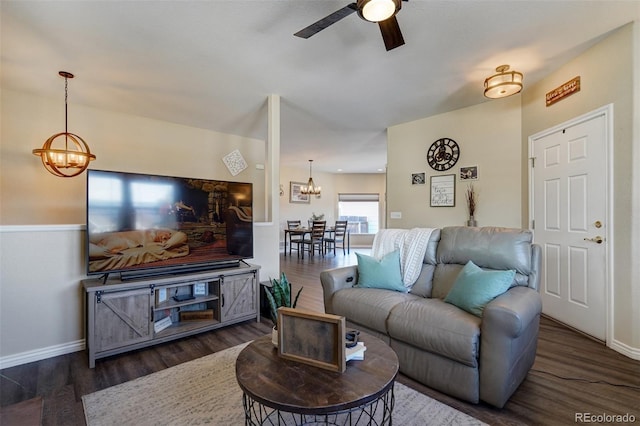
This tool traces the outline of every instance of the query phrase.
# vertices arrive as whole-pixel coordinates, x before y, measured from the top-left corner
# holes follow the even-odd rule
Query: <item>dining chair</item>
[[[308,250],[311,256],[313,256],[317,247],[318,253],[324,255],[324,236],[326,225],[326,221],[313,221],[312,226],[309,233],[305,234],[301,242],[302,246],[297,253],[299,257],[301,252],[304,259],[304,252],[308,245]]]
[[[289,233],[289,255],[291,255],[292,246],[294,242],[296,242],[296,246],[295,250],[299,250],[299,244],[302,240],[303,234],[297,234]],[[287,220],[287,229],[290,230],[297,229],[301,227],[301,220]]]
[[[343,256],[345,253],[345,240],[346,232],[348,221],[344,221],[336,221],[334,228],[329,237],[324,238],[324,246],[325,252],[332,250],[334,255],[336,254],[336,248],[339,243],[343,251]]]

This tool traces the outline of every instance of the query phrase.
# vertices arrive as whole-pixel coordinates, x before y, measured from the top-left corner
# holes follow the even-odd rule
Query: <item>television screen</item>
[[[96,170],[89,170],[87,174],[87,273],[91,275],[118,272],[140,275],[199,269],[234,264],[253,255],[252,184],[204,179],[174,177]]]

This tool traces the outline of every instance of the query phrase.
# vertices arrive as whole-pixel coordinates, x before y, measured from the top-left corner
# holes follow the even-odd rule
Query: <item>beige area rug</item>
[[[86,420],[88,426],[117,425],[211,425],[232,426],[244,424],[244,413],[242,403],[242,392],[235,379],[235,361],[244,344],[188,362],[124,383],[82,397]],[[484,423],[396,382],[395,387],[395,406],[393,412],[393,423],[399,425],[484,425]]]

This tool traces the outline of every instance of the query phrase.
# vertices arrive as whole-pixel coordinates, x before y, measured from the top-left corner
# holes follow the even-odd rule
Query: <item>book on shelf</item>
[[[167,328],[172,325],[172,321],[170,316],[168,316],[158,321],[154,322],[154,329],[155,333],[157,333]]]
[[[345,354],[346,358],[346,361],[355,360],[364,360],[364,354],[366,350],[366,347],[363,342],[358,342],[355,346],[350,348],[346,348]]]
[[[207,309],[205,310],[181,311],[180,314],[180,321],[191,321],[206,320],[210,320],[214,318],[214,309]]]

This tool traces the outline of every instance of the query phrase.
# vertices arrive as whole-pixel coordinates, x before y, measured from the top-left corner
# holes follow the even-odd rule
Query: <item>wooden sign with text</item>
[[[563,84],[551,91],[546,94],[546,105],[547,107],[579,91],[580,91],[580,76],[578,76]]]

